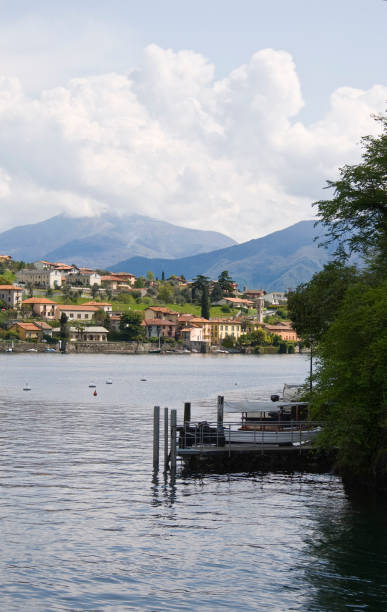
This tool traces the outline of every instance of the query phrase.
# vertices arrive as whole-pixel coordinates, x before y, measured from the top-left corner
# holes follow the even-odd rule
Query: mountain
[[[160,278],[163,271],[166,277],[174,274],[183,275],[190,280],[198,274],[203,274],[215,280],[223,270],[227,270],[240,287],[261,288],[280,291],[296,287],[299,283],[309,281],[315,272],[319,271],[330,258],[330,252],[323,248],[319,248],[314,240],[316,233],[313,221],[302,221],[283,230],[272,233],[264,237],[210,252],[172,260],[168,259],[136,257],[123,261],[110,268],[113,271],[129,271],[136,275],[144,275],[148,270],[152,270],[156,277]]]
[[[0,234],[0,253],[10,254],[15,260],[34,261],[42,259],[98,268],[107,268],[124,259],[136,256],[150,257],[177,258],[210,251],[236,244],[234,240],[218,232],[189,229],[140,215],[118,216],[104,214],[97,217],[70,218],[64,215],[59,215],[39,223],[16,227]]]

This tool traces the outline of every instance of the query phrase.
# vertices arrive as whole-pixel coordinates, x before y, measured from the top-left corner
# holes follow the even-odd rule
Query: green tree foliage
[[[121,336],[124,340],[129,341],[134,341],[138,340],[143,339],[144,335],[144,330],[142,324],[142,318],[140,313],[132,311],[130,311],[121,315],[120,324],[120,328]]]
[[[151,271],[147,271],[146,276],[147,280],[151,282],[152,281],[153,281],[155,277],[154,278],[154,273]]]
[[[172,302],[174,297],[174,293],[173,288],[168,282],[165,282],[160,284],[158,291],[158,300],[162,302],[163,303],[167,304]]]
[[[341,263],[328,263],[322,271],[314,275],[310,282],[298,286],[295,291],[288,293],[288,312],[298,336],[308,342],[310,337],[318,341],[332,322],[349,286],[357,279],[358,273],[354,267],[346,267]]]
[[[325,244],[336,241],[336,256],[341,263],[330,264],[309,283],[298,288],[289,298],[289,311],[297,332],[305,339],[310,334],[315,336],[317,361],[312,398],[313,417],[324,419],[325,424],[320,440],[323,447],[337,449],[339,465],[343,474],[357,483],[387,487],[387,246],[387,147],[386,118],[379,118],[384,130],[380,136],[363,138],[364,153],[361,164],[342,167],[339,180],[327,184],[335,190],[333,199],[316,202],[320,223],[326,228]],[[342,265],[353,251],[359,253],[367,264],[361,271]]]
[[[201,303],[201,317],[208,319],[210,318],[210,306],[209,295],[208,284],[205,284],[202,290]]]
[[[211,298],[211,302],[216,302],[220,301],[223,297],[223,291],[219,283],[215,282],[212,289],[210,297]]]
[[[319,363],[315,378],[316,382],[314,405],[314,417],[323,419],[327,422],[322,443],[327,447],[337,447],[339,451],[339,465],[344,472],[366,477],[370,473],[375,478],[386,478],[387,472],[387,313],[386,306],[387,280],[379,286],[372,287],[360,282],[351,287],[343,300],[334,320],[320,342],[318,351]]]
[[[221,272],[218,278],[218,284],[220,287],[222,291],[223,295],[224,295],[228,296],[233,294],[234,293],[233,280],[230,276],[228,271],[226,270]]]
[[[136,288],[144,288],[146,284],[146,280],[144,277],[140,276],[135,279],[134,286]]]
[[[209,279],[207,276],[199,274],[194,278],[191,286],[192,292],[192,299],[200,303],[201,302],[201,298],[204,287],[208,289],[209,283]]]
[[[334,190],[334,197],[330,200],[320,200],[314,204],[318,209],[319,222],[326,231],[324,244],[338,243],[336,254],[339,259],[346,260],[352,252],[357,252],[364,256],[376,255],[387,261],[387,115],[376,118],[382,125],[382,133],[377,137],[366,136],[362,139],[363,153],[361,163],[356,165],[347,165],[340,169],[340,176],[339,180],[327,182],[327,188]]]

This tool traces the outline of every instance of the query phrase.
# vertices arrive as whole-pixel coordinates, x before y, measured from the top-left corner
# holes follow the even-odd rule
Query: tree
[[[214,283],[211,293],[211,302],[216,302],[220,301],[223,297],[223,292],[221,287],[217,281],[216,283]]]
[[[199,274],[194,278],[191,286],[192,290],[192,297],[193,301],[198,299],[200,302],[201,298],[202,292],[206,285],[208,289],[209,283],[209,279],[207,276]]]
[[[135,279],[134,286],[136,288],[144,288],[146,283],[145,278],[141,276],[140,276]]]
[[[218,283],[223,293],[224,294],[228,295],[232,295],[234,292],[233,280],[230,276],[228,271],[226,270],[221,272],[218,278]]]
[[[98,285],[99,284],[94,283],[91,288],[91,293],[94,300],[98,295],[100,290],[100,289]]]
[[[306,341],[311,337],[318,341],[333,321],[349,286],[357,279],[359,274],[355,267],[347,267],[337,261],[324,266],[323,270],[315,274],[309,283],[305,283],[298,286],[295,291],[289,292],[288,299],[288,312],[298,336]]]
[[[201,317],[208,319],[210,318],[210,308],[209,297],[208,284],[207,284],[203,286],[201,300]]]
[[[146,277],[149,282],[153,281],[155,277],[154,278],[154,273],[151,271],[147,271],[146,276]]]
[[[60,330],[61,350],[62,352],[66,352],[66,345],[69,334],[68,326],[67,324],[68,318],[67,316],[63,311],[60,318]]]
[[[158,300],[164,303],[171,303],[173,299],[174,291],[173,293],[173,288],[169,283],[165,282],[164,281],[159,288],[158,293]]]
[[[129,311],[121,316],[120,323],[120,331],[123,339],[127,341],[134,341],[139,340],[143,338],[144,334],[142,323],[142,318],[140,313],[136,312]]]
[[[327,182],[327,188],[334,190],[334,197],[330,200],[321,200],[314,203],[318,208],[319,223],[323,226],[326,231],[323,244],[327,245],[334,242],[338,244],[335,254],[340,260],[347,260],[351,253],[356,252],[363,256],[375,256],[385,262],[387,261],[387,115],[375,118],[382,124],[382,133],[378,136],[367,136],[362,139],[362,145],[364,150],[361,163],[356,165],[346,165],[340,169],[340,179]]]
[[[387,480],[387,377],[387,313],[386,308],[387,280],[379,286],[371,287],[363,282],[358,282],[348,290],[334,320],[320,342],[318,350],[319,360],[315,377],[315,397],[313,401],[314,418],[322,418],[325,422],[322,444],[326,447],[338,449],[338,464],[345,475],[372,481]]]

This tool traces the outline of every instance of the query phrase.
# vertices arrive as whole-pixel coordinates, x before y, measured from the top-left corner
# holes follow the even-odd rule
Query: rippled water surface
[[[339,479],[329,474],[236,474],[198,478],[177,477],[175,484],[152,473],[151,450],[152,405],[176,407],[181,417],[184,400],[193,402],[193,418],[214,419],[216,394],[264,397],[281,390],[283,383],[302,382],[310,367],[304,356],[239,356],[233,355],[135,356],[4,354],[0,356],[0,520],[1,532],[0,585],[0,611],[90,610],[387,610],[387,508],[380,500],[356,499],[346,494]],[[97,386],[97,397],[88,386],[92,380]],[[108,376],[114,380],[112,385],[104,384]],[[28,381],[30,392],[21,390]]]

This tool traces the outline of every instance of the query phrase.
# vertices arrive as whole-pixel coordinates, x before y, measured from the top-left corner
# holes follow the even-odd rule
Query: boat
[[[24,388],[23,386],[23,391],[30,391],[31,389],[31,388],[28,383],[25,383]]]
[[[256,400],[241,400],[239,401],[224,402],[224,411],[229,414],[236,413],[241,413],[241,422],[235,425],[231,424],[227,427],[226,422],[224,429],[225,443],[231,443],[269,444],[282,446],[301,445],[311,442],[321,431],[321,427],[308,421],[308,406],[307,402],[285,400],[281,401],[264,402]]]
[[[111,378],[107,378],[109,379],[106,379],[106,384],[110,384],[109,385],[113,384],[113,380]]]
[[[97,385],[93,382],[92,382],[88,384],[89,388],[95,388],[96,386]]]

